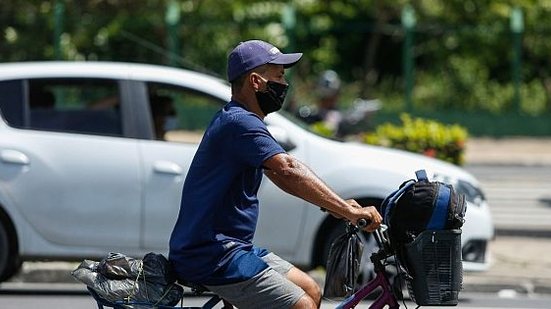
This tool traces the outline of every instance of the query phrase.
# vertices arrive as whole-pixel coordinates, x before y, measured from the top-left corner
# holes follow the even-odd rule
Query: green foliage
[[[325,124],[325,123],[321,121],[312,124],[309,126],[311,130],[321,136],[327,137],[332,138],[330,137],[335,137],[336,131]]]
[[[458,125],[446,125],[437,121],[419,118],[414,118],[407,114],[400,115],[401,125],[396,125],[389,123],[382,124],[376,128],[375,132],[364,134],[363,141],[370,144],[401,149],[426,155],[450,162],[459,165],[464,164],[464,149],[468,134],[466,129]]]
[[[448,72],[448,74],[436,74],[429,72],[423,72],[418,75],[418,85],[415,89],[414,93],[416,109],[423,110],[431,110],[458,109],[468,111],[483,111],[493,113],[497,113],[511,109],[513,97],[513,87],[511,83],[505,83],[503,84],[488,78],[488,70],[472,59],[467,58],[457,59],[451,60],[453,67]],[[482,79],[486,82],[481,83]]]
[[[540,116],[551,113],[551,40],[546,39],[551,32],[551,7],[546,1],[524,0],[499,0],[485,1],[463,0],[379,0],[334,1],[318,0],[160,0],[1,0],[0,5],[0,62],[40,60],[54,60],[59,53],[62,60],[95,60],[141,62],[179,66],[225,77],[227,53],[240,41],[255,38],[271,41],[283,50],[304,52],[303,60],[293,69],[291,78],[296,105],[311,104],[313,100],[311,89],[319,73],[327,69],[335,69],[344,81],[343,106],[357,97],[381,100],[385,111],[399,112],[404,110],[403,50],[404,32],[401,22],[401,12],[405,4],[412,4],[417,22],[413,33],[414,77],[413,108],[417,111],[459,110],[497,115],[518,112],[524,115]],[[514,39],[510,29],[511,12],[515,6],[523,10],[524,30],[521,36],[521,105],[516,107],[512,74],[513,46]],[[177,3],[179,21],[168,23],[167,6]],[[291,24],[284,22],[284,12],[295,12]],[[60,25],[59,49],[54,36],[56,25]],[[61,15],[55,13],[61,3],[64,9]]]
[[[530,81],[532,82],[522,84],[521,89],[521,104],[520,108],[521,112],[534,116],[543,114],[546,110],[547,98],[547,94],[545,89],[541,82],[537,80]]]

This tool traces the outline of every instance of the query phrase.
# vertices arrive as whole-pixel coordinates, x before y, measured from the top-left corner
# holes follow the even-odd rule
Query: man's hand
[[[375,231],[380,225],[382,221],[382,217],[377,210],[376,207],[372,206],[363,207],[354,200],[353,199],[345,200],[349,205],[354,207],[353,209],[354,211],[351,217],[347,217],[351,223],[356,225],[358,224],[358,220],[363,219],[367,220],[370,224],[363,228],[364,231],[371,232]],[[354,212],[358,212],[355,215]]]

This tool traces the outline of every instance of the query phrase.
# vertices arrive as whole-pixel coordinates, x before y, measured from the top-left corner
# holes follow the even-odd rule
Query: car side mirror
[[[296,148],[296,146],[291,140],[287,131],[282,128],[272,125],[268,125],[267,127],[269,132],[285,151],[290,151],[295,148]]]

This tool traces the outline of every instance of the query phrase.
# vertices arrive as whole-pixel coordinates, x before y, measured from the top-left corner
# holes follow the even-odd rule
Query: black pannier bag
[[[360,270],[362,253],[364,245],[358,235],[358,229],[349,223],[347,223],[346,232],[335,239],[331,245],[327,261],[326,270],[326,276],[323,296],[329,298],[338,298],[350,296],[355,290],[355,286]]]
[[[452,185],[434,181],[429,181],[425,170],[420,170],[415,173],[418,180],[411,179],[403,183],[400,188],[388,196],[382,203],[383,222],[389,227],[389,232],[391,245],[395,251],[398,263],[401,269],[405,271],[404,275],[411,298],[419,305],[457,305],[462,282],[461,241],[461,228],[464,222],[466,207],[465,197],[455,191]]]
[[[119,253],[111,253],[99,262],[89,260],[85,260],[72,272],[72,276],[84,284],[102,299],[109,302],[118,303],[120,308],[141,308],[145,306],[131,305],[132,302],[140,302],[168,306],[174,306],[180,301],[183,295],[183,288],[176,284],[176,279],[166,258],[162,254],[150,253],[146,254],[142,260],[131,258]]]

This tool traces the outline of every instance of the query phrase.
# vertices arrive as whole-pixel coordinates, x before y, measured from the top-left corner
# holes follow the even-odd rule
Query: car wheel
[[[10,241],[9,236],[4,224],[0,220],[0,282],[5,281],[14,275],[20,268],[21,264],[13,251],[13,247],[10,245]]]

